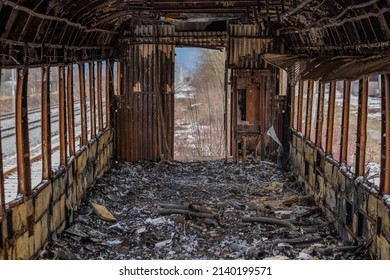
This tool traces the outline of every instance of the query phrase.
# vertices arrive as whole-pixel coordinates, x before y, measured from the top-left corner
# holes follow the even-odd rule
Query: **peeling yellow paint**
[[[133,90],[133,92],[141,92],[142,88],[141,90],[141,86],[140,82],[138,82],[134,85]]]

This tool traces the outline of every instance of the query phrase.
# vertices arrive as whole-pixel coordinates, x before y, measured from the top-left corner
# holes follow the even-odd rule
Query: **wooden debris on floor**
[[[343,242],[338,236],[333,226],[324,217],[318,207],[313,204],[313,198],[304,194],[291,173],[276,169],[271,165],[255,159],[250,159],[244,164],[235,164],[221,160],[202,162],[191,162],[159,165],[153,162],[119,163],[97,183],[97,187],[89,189],[82,205],[73,214],[74,218],[68,228],[57,238],[51,241],[45,248],[45,256],[51,256],[50,252],[64,251],[78,259],[366,259],[367,245],[350,242]]]

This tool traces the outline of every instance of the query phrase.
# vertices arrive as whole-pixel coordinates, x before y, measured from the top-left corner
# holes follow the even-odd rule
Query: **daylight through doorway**
[[[175,81],[175,125],[174,158],[180,160],[188,160],[196,158],[220,158],[225,156],[225,129],[224,124],[225,102],[224,79],[225,81],[225,60],[226,56],[224,51],[195,48],[176,48]]]

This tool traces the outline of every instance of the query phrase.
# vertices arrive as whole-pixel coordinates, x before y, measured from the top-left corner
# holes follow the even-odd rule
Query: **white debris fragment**
[[[162,248],[166,246],[172,242],[172,239],[169,239],[162,241],[155,244],[155,248]]]
[[[166,223],[166,219],[164,217],[161,217],[153,219],[150,218],[146,219],[145,224],[148,224],[156,226],[159,225],[164,224]]]

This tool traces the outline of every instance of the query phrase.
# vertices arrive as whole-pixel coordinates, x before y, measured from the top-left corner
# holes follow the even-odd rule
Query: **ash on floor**
[[[303,195],[303,191],[296,183],[292,174],[278,169],[271,163],[252,160],[244,164],[235,164],[221,160],[198,162],[142,162],[118,164],[93,187],[88,190],[85,198],[78,210],[69,215],[69,227],[60,235],[54,237],[40,254],[40,259],[219,259],[368,259],[366,244],[348,244],[339,238],[333,226],[323,216],[311,197]]]

